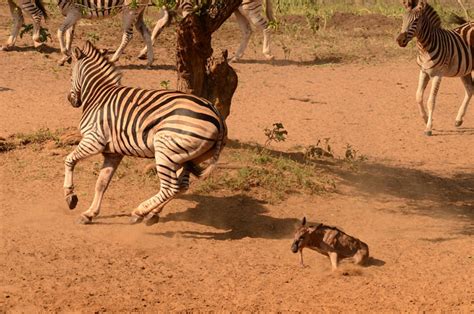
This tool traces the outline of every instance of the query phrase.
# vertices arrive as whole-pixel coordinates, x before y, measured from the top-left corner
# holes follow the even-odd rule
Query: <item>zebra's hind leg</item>
[[[74,191],[73,176],[74,168],[78,161],[97,154],[103,151],[104,146],[96,141],[97,136],[90,134],[82,139],[76,148],[66,157],[65,162],[65,176],[64,183],[63,187],[65,196],[69,209],[73,209],[77,206],[78,199]]]
[[[435,76],[433,79],[431,87],[430,95],[428,99],[427,105],[428,109],[428,118],[425,131],[425,135],[429,136],[433,135],[432,134],[433,114],[434,112],[436,102],[436,98],[438,93],[442,78],[441,76]]]
[[[89,209],[81,214],[80,218],[79,223],[86,224],[91,223],[93,218],[97,216],[100,212],[101,203],[105,192],[113,176],[123,157],[122,155],[114,154],[103,154],[104,158],[103,165],[98,177],[95,188],[95,192],[93,201]]]
[[[7,41],[6,45],[1,47],[1,50],[6,51],[10,50],[11,48],[15,46],[15,43],[21,27],[24,23],[24,18],[21,10],[12,0],[8,0],[9,7],[13,21],[11,32],[11,33]]]
[[[39,48],[39,47],[43,46],[43,42],[40,41],[41,20],[42,17],[40,16],[32,16],[33,24],[33,37],[32,35],[33,43],[35,48]]]
[[[168,11],[166,8],[162,8],[159,13],[159,18],[153,30],[151,35],[152,45],[153,46],[156,40],[163,30],[170,22],[170,16]],[[147,57],[148,46],[145,46],[141,51],[138,56],[139,59],[146,59]]]
[[[262,52],[267,60],[273,60],[274,56],[272,55],[270,50],[271,34],[271,27],[270,29],[267,19],[262,16],[260,12],[252,11],[254,10],[248,10],[248,19],[255,27],[259,31],[263,32],[263,45]]]
[[[234,12],[235,15],[241,31],[242,37],[240,45],[237,51],[234,56],[230,61],[233,62],[238,61],[243,55],[246,49],[250,39],[252,32],[252,30],[249,22],[247,18],[243,13],[243,9],[239,8],[240,9]]]
[[[147,52],[147,66],[149,67],[152,65],[154,57],[153,52],[153,45],[149,29],[147,27],[143,19],[143,15],[144,11],[142,11],[139,15],[137,20],[135,24],[135,27],[137,30],[141,35],[143,39],[146,44]]]
[[[429,75],[423,71],[420,71],[419,80],[418,86],[416,94],[416,101],[421,115],[425,124],[428,122],[428,117],[424,108],[423,98],[424,96],[424,92],[430,79]]]
[[[459,108],[457,116],[455,121],[455,125],[456,127],[460,127],[461,126],[463,122],[463,118],[465,114],[471,98],[472,97],[473,87],[472,74],[471,76],[471,73],[463,77],[461,77],[465,90],[465,96],[462,103],[461,107]]]
[[[135,12],[136,11],[128,9],[128,7],[125,7],[123,11],[123,33],[121,43],[119,47],[115,52],[111,59],[109,60],[112,62],[116,62],[120,57],[122,53],[129,43],[133,37],[133,25],[136,21],[138,16]]]

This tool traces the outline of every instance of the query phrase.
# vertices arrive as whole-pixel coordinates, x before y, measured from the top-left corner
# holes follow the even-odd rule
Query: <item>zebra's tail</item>
[[[197,165],[191,161],[187,162],[184,166],[190,172],[197,177],[201,179],[207,179],[214,169],[216,168],[218,160],[223,149],[225,145],[227,134],[227,130],[224,119],[223,124],[217,141],[213,149],[213,155],[210,160],[210,162],[208,166],[204,168]]]
[[[45,20],[47,20],[48,19],[48,15],[43,3],[42,0],[35,0],[35,4],[42,13]]]
[[[454,24],[461,25],[467,23],[468,21],[464,18],[454,13],[451,13],[448,17],[448,22]]]
[[[272,0],[265,0],[265,12],[266,16],[269,21],[274,22],[275,20],[274,14],[273,11]]]

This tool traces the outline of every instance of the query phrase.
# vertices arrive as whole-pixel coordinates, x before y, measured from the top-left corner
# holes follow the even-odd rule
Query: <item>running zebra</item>
[[[81,215],[81,222],[86,224],[99,214],[102,199],[113,175],[124,155],[146,158],[155,158],[160,187],[159,193],[142,203],[132,211],[132,223],[138,223],[145,219],[148,226],[157,223],[162,209],[178,193],[188,189],[190,172],[199,177],[205,177],[215,167],[226,138],[227,131],[225,122],[215,107],[205,99],[171,90],[147,90],[120,85],[121,74],[102,52],[97,50],[90,42],[86,42],[84,49],[75,48],[72,53],[76,61],[73,67],[72,78],[72,87],[68,99],[73,107],[84,107],[80,125],[82,139],[74,151],[65,158],[65,175],[64,188],[66,199],[70,209],[75,208],[78,200],[74,193],[73,176],[73,168],[79,160],[101,153],[104,157],[104,162],[96,184],[94,199],[89,209]],[[210,164],[206,169],[201,169],[198,164],[210,158]],[[182,168],[181,174],[176,173]]]
[[[150,33],[144,21],[143,17],[145,8],[148,6],[149,0],[89,0],[85,1],[71,0],[58,0],[58,6],[65,19],[63,23],[59,28],[57,34],[63,56],[58,65],[64,65],[65,62],[71,63],[71,48],[75,25],[81,18],[96,19],[111,17],[121,12],[123,13],[122,26],[123,32],[121,44],[111,59],[112,62],[117,61],[133,36],[133,25],[141,35],[146,44],[145,53],[147,60],[147,65],[150,66],[153,62],[153,48]]]
[[[455,126],[458,127],[462,125],[465,113],[472,94],[473,84],[471,73],[473,69],[474,39],[474,23],[467,23],[452,30],[446,30],[441,27],[441,19],[435,10],[424,0],[404,0],[403,4],[406,9],[403,19],[402,29],[397,39],[398,44],[404,48],[413,37],[417,38],[418,53],[417,62],[421,68],[418,87],[416,94],[416,100],[421,114],[426,124],[425,135],[432,136],[432,122],[436,99],[442,77],[460,77],[464,85],[465,91],[465,96],[455,121]],[[423,94],[431,78],[433,79],[427,105],[428,115],[423,106]]]
[[[11,30],[11,34],[8,39],[6,45],[0,49],[6,51],[14,47],[21,27],[24,25],[24,20],[23,13],[25,13],[31,17],[33,22],[33,40],[35,48],[39,47],[43,44],[40,40],[41,21],[47,19],[47,13],[41,0],[19,0],[18,5],[12,0],[8,0],[9,7],[13,21],[12,29]]]
[[[267,60],[272,60],[275,58],[271,53],[270,47],[271,37],[271,29],[269,26],[269,21],[274,21],[274,17],[273,13],[271,0],[265,0],[265,10],[266,18],[261,15],[263,0],[243,0],[242,3],[234,13],[237,19],[242,35],[242,39],[238,49],[231,61],[238,61],[243,55],[249,42],[252,31],[251,24],[253,24],[256,29],[263,32],[263,45],[262,52]],[[201,0],[177,0],[176,2],[175,11],[184,18],[189,14],[194,12]],[[162,9],[161,17],[156,24],[152,34],[152,38],[153,44],[165,26],[169,25],[170,15],[166,8]],[[146,46],[140,53],[139,58],[144,59],[147,51]]]

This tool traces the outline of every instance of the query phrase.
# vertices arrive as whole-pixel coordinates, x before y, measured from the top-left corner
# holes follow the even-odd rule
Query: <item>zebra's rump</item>
[[[121,12],[126,4],[125,4],[124,0],[81,0],[77,1],[73,0],[59,0],[58,5],[63,15],[67,15],[70,7],[73,6],[78,9],[81,14],[83,18],[94,19],[98,19],[113,16]]]

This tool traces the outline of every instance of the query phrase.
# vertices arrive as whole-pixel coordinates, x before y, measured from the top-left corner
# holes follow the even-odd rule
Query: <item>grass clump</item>
[[[42,128],[37,131],[32,133],[27,134],[21,133],[14,135],[14,138],[18,140],[19,145],[40,144],[42,144],[49,141],[53,141],[57,143],[59,143],[59,139],[58,135],[47,128]]]

